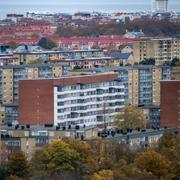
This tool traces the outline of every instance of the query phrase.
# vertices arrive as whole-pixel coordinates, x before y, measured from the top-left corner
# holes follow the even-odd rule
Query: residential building
[[[132,31],[133,32],[126,31],[126,34],[123,36],[126,38],[141,38],[145,36],[145,35],[142,30],[138,32]]]
[[[114,72],[118,73],[118,78],[120,82],[124,85],[124,92],[125,104],[131,104],[136,105],[142,108],[143,108],[145,116],[147,123],[147,127],[158,127],[160,124],[160,81],[163,80],[170,80],[171,78],[171,68],[168,66],[156,66],[146,65],[144,66],[128,66],[112,68],[109,67],[105,68],[100,68],[82,69],[74,70],[70,72],[71,74],[76,76],[78,75],[99,73],[102,72]]]
[[[180,66],[175,66],[177,67],[172,67],[171,72],[171,79],[174,80],[179,80],[180,78]]]
[[[119,64],[121,66],[128,64],[132,64],[133,66],[133,54],[131,53],[125,53],[117,52],[113,52],[109,55],[114,58],[114,61],[118,61],[119,60],[120,61]],[[117,65],[118,67],[118,64]]]
[[[135,131],[125,134],[120,133],[118,132],[114,134],[114,136],[111,135],[107,137],[107,139],[110,143],[114,143],[114,141],[121,143],[122,143],[126,144],[129,148],[133,150],[141,148],[149,147],[153,147],[153,148],[158,146],[158,143],[160,139],[163,135],[164,133],[168,132],[175,133],[179,133],[179,128],[163,129],[159,129],[159,128],[156,130],[149,130]]]
[[[0,126],[5,123],[5,108],[1,106],[0,107]]]
[[[133,53],[133,48],[132,43],[127,43],[129,44],[123,44],[119,46],[119,49],[121,53]]]
[[[0,143],[0,147],[1,147],[0,151],[1,163],[2,161],[6,162],[8,159],[9,155],[13,152],[17,150],[22,150],[25,154],[27,160],[30,160],[32,156],[35,151],[36,150],[54,141],[55,140],[61,140],[65,138],[70,138],[75,139],[86,140],[90,139],[97,138],[98,130],[98,128],[90,127],[85,127],[77,129],[70,128],[65,130],[53,127],[33,126],[35,127],[27,126],[13,126],[11,127],[5,127],[1,128],[0,134],[1,136]]]
[[[58,60],[69,59],[75,59],[79,58],[79,59],[95,57],[100,57],[104,56],[104,54],[102,50],[98,49],[92,49],[90,50],[72,50],[48,51],[43,51],[29,52],[31,51],[16,52],[14,53],[14,57],[16,57],[19,59],[19,63],[25,63],[27,64],[32,63],[38,61]]]
[[[51,61],[53,64],[53,62],[58,63],[58,62],[64,65],[69,66],[73,69],[73,68],[77,69],[84,68],[103,67],[117,67],[122,66],[128,64],[132,64],[133,60],[133,58],[132,54],[126,53],[111,53],[112,57],[97,57],[73,59],[63,59],[55,61]]]
[[[19,124],[24,125],[28,124],[31,125],[41,125],[48,124],[63,127],[75,126],[79,126],[84,127],[94,125],[111,125],[113,121],[113,115],[120,111],[124,106],[124,86],[118,79],[118,73],[107,73],[90,75],[67,77],[47,79],[25,80],[20,81],[19,108]]]
[[[3,110],[3,115],[5,115],[3,123],[8,124],[17,123],[18,118],[19,114],[18,110],[19,94],[19,80],[24,79],[32,79],[40,77],[42,78],[55,77],[61,77],[62,75],[66,75],[68,70],[68,67],[60,64],[34,64],[30,65],[11,65],[1,66],[0,69],[0,103],[4,111]]]
[[[163,80],[169,80],[171,75],[170,72],[170,67],[168,66],[151,66],[145,65],[147,66],[140,66],[112,68],[110,69],[115,72],[119,73],[119,78],[123,83],[125,87],[125,100],[126,104],[130,103],[131,104],[141,106],[152,106],[150,105],[159,106],[160,104],[160,81]]]
[[[66,66],[59,64],[50,64],[44,63],[46,64],[41,64],[21,65],[12,65],[2,66],[0,69],[0,87],[2,90],[0,94],[1,94],[0,101],[1,102],[4,104],[17,104],[18,102],[19,80],[24,79],[31,79],[41,77],[39,78],[57,77],[61,77],[61,76],[66,74],[67,73]]]
[[[168,0],[153,0],[152,5],[152,9],[154,12],[158,12],[163,13],[167,12],[168,8]]]
[[[176,127],[180,126],[180,80],[171,80],[167,81],[161,81],[161,99],[160,110],[161,108],[160,115],[160,123],[161,127],[166,127],[170,128],[172,127]]]
[[[0,55],[0,66],[11,64],[15,64],[13,65],[18,64],[19,64],[19,59],[17,57],[13,57],[12,53],[11,55]]]
[[[138,63],[143,60],[150,58],[154,58],[155,60],[156,65],[162,65],[173,60],[173,58],[179,58],[180,60],[180,39],[176,38],[175,39],[171,38],[164,38],[160,39],[149,39],[133,42],[133,51],[134,63]]]

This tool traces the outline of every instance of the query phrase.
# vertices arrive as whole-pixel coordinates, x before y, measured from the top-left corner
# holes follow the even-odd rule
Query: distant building
[[[145,36],[145,35],[142,31],[142,30],[138,32],[132,31],[133,32],[126,31],[126,34],[123,36],[126,38],[140,38]]]
[[[77,126],[85,127],[88,126],[104,125],[104,123],[111,125],[113,121],[113,116],[118,112],[124,107],[124,86],[118,79],[118,73],[104,73],[100,74],[81,76],[67,77],[48,79],[24,80],[20,81],[19,108],[19,124],[24,125],[28,124],[33,125],[41,125],[48,124],[62,127]]]
[[[152,5],[152,9],[154,12],[158,12],[163,13],[168,11],[168,0],[153,0]]]
[[[119,49],[121,53],[132,53],[133,52],[133,48],[132,43],[130,44],[131,43],[127,44],[123,44],[119,46]]]
[[[41,60],[45,61],[49,60],[53,60],[70,59],[84,58],[97,57],[101,57],[104,55],[103,51],[99,49],[83,50],[67,50],[49,51],[41,51],[39,48],[39,46],[30,46],[24,45],[26,46],[19,47],[14,53],[14,57],[16,57],[18,58],[20,63],[33,63],[34,61]]]
[[[22,14],[7,14],[6,18],[12,20],[12,21],[17,22],[17,21],[19,18],[23,18],[25,16]]]
[[[134,62],[138,62],[138,63],[143,60],[150,58],[154,58],[155,60],[156,65],[163,65],[163,64],[171,62],[173,59],[174,58],[179,58],[180,60],[180,39],[178,38],[158,38],[156,39],[143,39],[139,41],[135,42],[133,42],[133,50]]]
[[[161,127],[166,127],[170,128],[172,127],[176,127],[180,126],[180,80],[172,80],[168,81],[161,81],[161,99],[160,110],[161,108],[160,117],[160,123]]]

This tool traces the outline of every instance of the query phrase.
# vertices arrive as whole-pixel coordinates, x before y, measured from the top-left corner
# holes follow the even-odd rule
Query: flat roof
[[[24,68],[28,67],[31,68],[32,67],[33,68],[44,67],[59,66],[65,67],[69,67],[71,66],[61,64],[59,63],[44,63],[40,64],[29,64],[15,65],[10,64],[6,65],[0,66],[0,68],[5,69],[11,69],[20,68]]]
[[[36,54],[52,54],[67,53],[71,53],[86,52],[102,52],[102,50],[100,49],[91,49],[89,50],[67,50],[53,51],[42,51],[28,52],[29,51],[25,52],[14,52],[14,54],[33,54],[31,55]]]

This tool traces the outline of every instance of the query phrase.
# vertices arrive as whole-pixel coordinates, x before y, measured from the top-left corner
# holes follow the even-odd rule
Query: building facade
[[[82,127],[95,125],[111,125],[113,121],[113,115],[120,111],[124,106],[124,86],[118,79],[117,73],[103,73],[105,74],[100,74],[84,76],[67,77],[50,79],[24,80],[20,81],[20,85],[19,118],[19,124],[26,125],[26,124],[35,125],[41,125],[48,124],[62,127],[75,126],[80,126]]]
[[[1,118],[4,118],[3,123],[8,124],[17,123],[18,118],[19,114],[18,110],[19,102],[19,80],[26,79],[35,79],[39,77],[42,78],[56,77],[60,77],[67,74],[68,68],[67,66],[62,65],[58,63],[59,64],[54,63],[56,64],[42,64],[22,65],[11,65],[1,66],[0,69],[0,103],[3,110],[4,110],[2,114],[6,116]]]
[[[153,11],[156,12],[163,13],[168,11],[168,0],[153,0],[152,4],[153,2],[152,7]]]
[[[157,65],[162,65],[173,60],[173,58],[179,58],[180,60],[180,39],[166,38],[162,38],[164,39],[150,39],[133,42],[133,50],[134,62],[138,63],[143,60],[151,58],[155,59],[156,66]]]
[[[125,103],[127,104],[129,103],[134,105],[143,106],[152,106],[150,105],[159,106],[160,104],[160,81],[163,80],[168,80],[171,78],[171,74],[170,67],[168,66],[151,66],[145,65],[147,66],[140,66],[126,67],[112,68],[111,70],[118,73],[119,75],[118,79],[123,82],[125,89]]]
[[[66,67],[60,64],[35,64],[33,65],[12,65],[2,66],[0,69],[0,87],[1,91],[0,101],[2,104],[16,104],[18,103],[19,89],[19,80],[24,79],[34,79],[40,77],[40,78],[47,77],[45,78],[52,77],[60,77],[68,72],[66,72]]]
[[[95,57],[100,57],[104,56],[104,54],[102,50],[96,49],[94,49],[90,50],[77,50],[53,51],[49,51],[31,52],[15,52],[13,56],[19,59],[19,63],[28,63],[26,64],[32,63],[38,61],[58,60],[63,59],[79,59]]]
[[[180,80],[172,80],[168,81],[161,81],[161,101],[160,110],[161,108],[160,115],[160,123],[161,127],[166,127],[170,128],[172,127],[176,127],[180,126]]]

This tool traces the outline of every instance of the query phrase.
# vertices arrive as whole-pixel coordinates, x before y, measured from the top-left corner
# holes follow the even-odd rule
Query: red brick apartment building
[[[180,126],[180,80],[171,80],[167,81],[161,81],[161,102],[160,107],[161,111],[160,116],[160,126],[162,127],[166,127],[170,128],[172,127],[176,127]]]
[[[48,79],[22,80],[20,81],[19,90],[19,125],[43,125],[48,124],[52,125],[67,126],[65,127],[78,125],[81,126],[90,126],[104,123],[103,119],[104,111],[103,107],[105,103],[106,109],[106,121],[112,121],[112,117],[124,107],[124,87],[120,81],[118,81],[118,75],[115,73],[103,73],[101,74],[83,76],[67,77]]]

